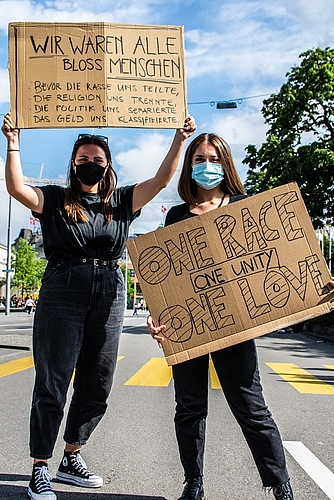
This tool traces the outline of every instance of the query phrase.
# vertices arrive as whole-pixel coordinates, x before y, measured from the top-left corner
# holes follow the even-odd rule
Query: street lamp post
[[[10,312],[10,289],[11,271],[12,273],[11,266],[11,202],[12,198],[9,194],[8,218],[7,239],[7,255],[6,278],[6,306],[5,313],[7,316]]]
[[[127,296],[128,278],[128,251],[126,246],[125,249],[125,313],[127,310]]]

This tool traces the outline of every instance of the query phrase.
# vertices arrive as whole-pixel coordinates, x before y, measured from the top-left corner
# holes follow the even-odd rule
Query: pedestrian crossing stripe
[[[266,363],[270,368],[291,385],[299,392],[305,394],[309,394],[334,395],[334,387],[330,385],[301,368],[292,363]]]
[[[171,381],[172,375],[172,368],[167,365],[165,358],[151,358],[148,362],[131,377],[124,385],[129,386],[134,386],[167,387]]]
[[[213,363],[211,359],[209,361],[209,369],[211,384],[212,389],[222,389],[218,376]]]
[[[2,364],[0,364],[0,377],[2,377],[16,373],[33,367],[34,366],[33,359],[33,358],[30,354],[30,356],[6,362]]]
[[[172,378],[172,369],[167,364],[164,358],[151,358],[148,362],[127,381],[124,385],[129,386],[135,386],[168,387],[169,384]],[[222,389],[215,369],[212,360],[209,360],[209,366],[212,389]]]
[[[14,374],[31,368],[34,366],[33,357],[31,354],[30,356],[7,362],[0,364],[0,378],[6,376]],[[125,357],[124,356],[117,356],[117,362]],[[73,375],[71,381],[73,382],[74,373]]]
[[[316,377],[305,370],[292,363],[270,363],[266,362],[267,366],[270,368],[299,392],[305,394],[334,395],[334,386],[327,383]],[[133,375],[124,385],[129,386],[166,387],[170,384],[172,377],[172,368],[167,365],[165,358],[151,358],[148,362]],[[26,357],[0,364],[0,378],[32,368],[34,365],[32,356]],[[211,359],[209,361],[209,368],[211,388],[220,390],[221,386],[215,368]],[[329,370],[334,370],[334,365],[322,365]],[[116,361],[120,361],[125,356],[118,356]]]

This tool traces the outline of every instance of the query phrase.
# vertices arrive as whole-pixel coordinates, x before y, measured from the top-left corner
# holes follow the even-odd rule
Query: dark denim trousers
[[[255,342],[251,340],[212,353],[211,356],[227,402],[243,433],[248,444],[259,472],[263,485],[267,487],[282,483],[289,479],[283,447],[280,435],[276,424],[264,401],[258,366]],[[205,355],[173,366],[173,371],[176,402],[175,426],[181,462],[183,466],[186,479],[203,475],[203,467],[205,440],[206,420],[208,409],[208,370],[209,356]]]
[[[85,443],[106,411],[108,398],[111,388],[116,365],[118,348],[124,318],[125,296],[123,275],[119,269],[111,269],[109,265],[96,267],[92,264],[76,264],[70,263],[58,265],[49,265],[44,275],[34,320],[33,345],[36,375],[32,403],[30,426],[30,453],[33,458],[46,459],[51,457],[58,434],[70,381],[75,368],[74,389],[68,414],[64,438],[67,443],[81,446]]]

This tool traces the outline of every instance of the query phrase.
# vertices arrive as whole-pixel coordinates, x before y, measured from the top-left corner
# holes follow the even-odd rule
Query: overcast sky
[[[101,0],[97,2],[57,0],[36,1],[28,0],[0,0],[0,115],[9,110],[8,49],[8,23],[16,21],[55,22],[85,22],[99,21],[135,24],[183,25],[185,34],[188,110],[197,120],[198,132],[214,132],[223,136],[230,144],[238,170],[243,181],[247,172],[242,162],[247,144],[260,145],[265,139],[266,129],[261,112],[262,102],[266,95],[277,92],[286,79],[286,73],[300,62],[299,55],[310,48],[334,46],[334,2],[330,0],[205,0]],[[108,137],[120,185],[138,182],[154,174],[168,149],[174,130],[135,129],[113,128],[100,130]],[[57,179],[65,176],[73,143],[81,129],[48,130],[34,129],[21,131],[21,155],[24,173],[29,178]],[[161,205],[168,208],[179,201],[176,192],[178,172],[169,187],[142,211],[142,215],[131,227],[131,233],[142,233],[156,229],[163,220]],[[0,203],[3,211],[0,220],[0,243],[7,243],[8,199],[3,179],[6,141],[1,133],[0,142]],[[30,228],[30,213],[14,201],[12,206],[11,239],[15,239],[22,227]],[[210,101],[238,100],[237,109],[218,110]]]

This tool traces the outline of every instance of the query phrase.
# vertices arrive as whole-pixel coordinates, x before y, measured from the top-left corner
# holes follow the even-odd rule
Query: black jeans
[[[212,353],[211,356],[226,399],[233,414],[240,426],[251,451],[264,487],[268,487],[287,481],[289,477],[281,438],[276,424],[264,401],[258,366],[255,342],[251,340]],[[205,439],[206,420],[208,409],[208,371],[209,355],[205,355],[173,366],[173,371],[176,402],[175,427],[181,461],[186,479],[203,475],[203,466]]]
[[[112,269],[107,265],[95,266],[91,263],[80,263],[74,262],[55,266],[49,265],[44,275],[35,315],[33,338],[34,357],[36,373],[32,404],[30,424],[30,448],[31,456],[38,459],[47,459],[51,457],[63,415],[67,392],[71,378],[75,368],[74,390],[68,414],[64,438],[67,443],[81,446],[85,443],[106,411],[108,398],[111,388],[116,365],[119,341],[123,323],[125,303],[125,295],[123,275],[119,269]]]

